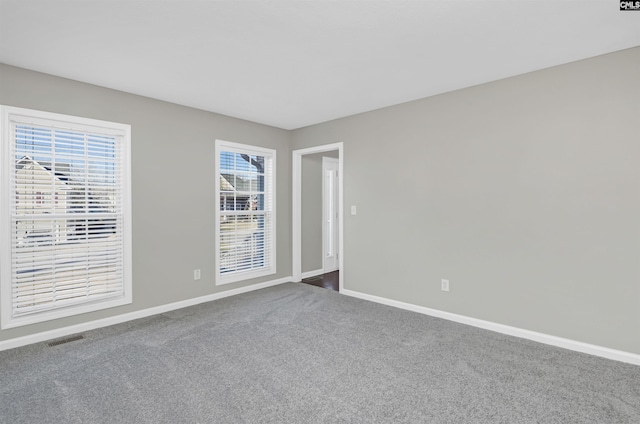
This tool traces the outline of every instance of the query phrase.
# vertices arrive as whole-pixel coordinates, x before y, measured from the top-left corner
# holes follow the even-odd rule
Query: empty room
[[[594,423],[640,423],[640,2],[611,0],[152,0],[0,0],[0,423]]]

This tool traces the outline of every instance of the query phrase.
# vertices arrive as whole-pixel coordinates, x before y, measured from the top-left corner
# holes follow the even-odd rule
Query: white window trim
[[[131,234],[131,157],[130,153],[131,129],[130,125],[28,109],[0,105],[0,161],[2,173],[0,175],[0,300],[0,328],[7,329],[105,309],[132,303],[132,245]],[[17,317],[13,316],[11,277],[11,261],[12,253],[10,183],[11,174],[14,159],[10,154],[11,121],[27,121],[31,119],[46,120],[57,123],[70,123],[70,129],[99,128],[102,133],[110,133],[123,138],[123,190],[122,194],[123,228],[123,282],[124,292],[122,296],[73,305]]]
[[[276,151],[272,149],[237,143],[221,140],[215,140],[215,173],[216,177],[215,186],[215,265],[216,269],[215,274],[215,285],[222,285],[275,274],[276,272],[276,216]],[[225,275],[221,275],[220,270],[220,184],[220,172],[221,168],[220,159],[220,152],[226,149],[236,151],[241,151],[244,153],[263,156],[270,156],[272,161],[271,182],[272,191],[270,195],[272,199],[272,207],[271,234],[269,247],[271,254],[271,261],[270,266],[263,269],[257,270],[240,271]]]

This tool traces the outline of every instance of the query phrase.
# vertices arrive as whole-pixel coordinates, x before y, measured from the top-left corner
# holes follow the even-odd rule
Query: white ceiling
[[[292,129],[611,52],[640,45],[640,12],[620,12],[618,0],[410,0],[260,0],[0,0],[0,62],[283,128]]]

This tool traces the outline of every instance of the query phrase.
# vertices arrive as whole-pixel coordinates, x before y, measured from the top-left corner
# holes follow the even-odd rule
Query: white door
[[[325,273],[337,270],[339,268],[338,251],[338,221],[339,217],[338,212],[338,203],[339,199],[338,192],[338,178],[339,160],[334,158],[323,157],[323,203],[323,272]]]

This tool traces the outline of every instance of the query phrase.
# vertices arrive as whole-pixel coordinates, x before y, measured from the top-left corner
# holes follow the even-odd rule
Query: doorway
[[[319,239],[322,243],[322,261],[316,274],[323,274],[325,269],[342,270],[344,262],[343,247],[344,243],[343,238],[343,143],[336,143],[309,148],[293,150],[293,159],[292,180],[293,184],[292,210],[292,276],[294,282],[300,282],[305,275],[302,270],[302,260],[303,244],[311,240],[303,240],[303,224],[302,203],[304,186],[302,162],[305,156],[326,152],[328,157],[337,156],[332,163],[328,162],[328,172],[334,172],[332,178],[328,177],[323,166],[321,175],[328,179],[322,178],[324,187],[320,195],[323,199],[328,196],[327,201],[323,201],[322,213],[331,215],[322,217],[322,227],[326,228],[327,233],[323,230]],[[343,272],[338,272],[338,292],[343,289]],[[338,152],[337,155],[332,155],[327,152]],[[332,202],[331,208],[325,203]],[[325,264],[325,255],[328,259]]]

